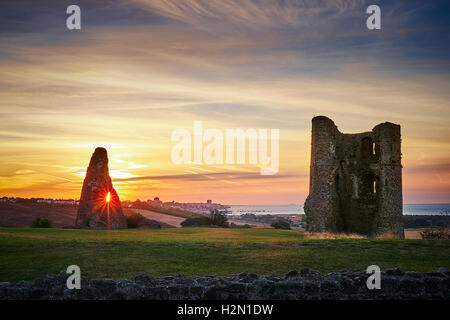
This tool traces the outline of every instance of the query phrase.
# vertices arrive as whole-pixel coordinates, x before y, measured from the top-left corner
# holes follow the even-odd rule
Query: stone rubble
[[[381,274],[381,289],[367,290],[366,282],[369,275],[364,272],[349,272],[345,270],[324,275],[317,271],[304,268],[300,271],[292,271],[283,276],[273,275],[261,275],[242,273],[237,275],[223,276],[212,275],[208,276],[185,276],[181,275],[164,277],[155,277],[142,273],[136,276],[134,280],[122,279],[117,280],[107,279],[95,279],[81,278],[81,289],[67,289],[66,280],[69,275],[63,271],[58,274],[50,274],[43,278],[31,282],[23,281],[16,283],[0,282],[0,300],[331,300],[408,300],[413,299],[450,300],[450,270],[443,268],[433,272],[423,273],[410,271],[404,272],[397,268],[384,270]]]

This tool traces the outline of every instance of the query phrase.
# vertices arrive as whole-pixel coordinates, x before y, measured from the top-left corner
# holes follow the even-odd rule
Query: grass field
[[[370,265],[375,264],[384,269],[391,267],[399,267],[404,270],[429,271],[442,267],[450,268],[450,240],[402,240],[380,239],[303,239],[303,232],[291,230],[259,229],[220,229],[198,228],[178,229],[101,231],[95,230],[39,229],[0,228],[0,281],[30,280],[63,270],[73,264],[80,266],[83,275],[88,277],[131,278],[141,271],[154,276],[174,275],[178,274],[191,275],[204,275],[213,274],[224,275],[243,272],[263,274],[281,274],[294,269],[299,270],[306,267],[324,272],[347,270],[364,270]]]

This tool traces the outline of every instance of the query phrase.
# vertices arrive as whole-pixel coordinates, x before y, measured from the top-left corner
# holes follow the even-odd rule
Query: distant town
[[[213,210],[218,210],[225,213],[230,207],[228,206],[212,202],[212,200],[208,200],[204,203],[182,203],[173,201],[169,202],[164,202],[159,199],[159,197],[156,197],[152,200],[142,201],[138,199],[134,201],[128,200],[121,201],[122,207],[127,208],[142,208],[143,206],[152,208],[169,209],[174,209],[186,212],[207,215]],[[72,206],[79,205],[79,200],[73,199],[30,198],[10,197],[0,197],[0,203],[35,203],[57,205],[68,205]]]
[[[207,200],[206,203],[182,203],[173,201],[169,202],[164,202],[159,199],[159,197],[156,197],[152,200],[141,201],[138,199],[135,201],[125,200],[121,202],[123,207],[130,208],[139,207],[143,202],[151,207],[158,207],[170,209],[176,209],[182,211],[194,213],[199,214],[209,214],[213,210],[218,210],[222,212],[226,212],[230,207],[228,206],[212,202],[212,200]]]

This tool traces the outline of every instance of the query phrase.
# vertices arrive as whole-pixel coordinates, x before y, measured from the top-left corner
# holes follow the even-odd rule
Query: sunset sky
[[[303,203],[308,193],[311,127],[312,116],[323,115],[330,117],[343,133],[370,131],[378,123],[388,121],[400,124],[402,129],[404,203],[450,203],[450,1],[358,1],[218,0],[44,1],[0,1],[0,196],[79,198],[86,169],[95,147],[102,146],[108,149],[111,177],[121,199],[151,199],[157,195],[164,201],[204,202],[208,199],[225,204],[276,204]],[[261,177],[259,165],[174,165],[171,160],[173,130],[184,128],[192,132],[194,120],[202,120],[204,128],[253,128],[280,129],[280,168],[277,175]],[[70,31],[66,27],[66,9],[72,3],[81,7],[82,29]],[[366,9],[369,4],[380,4],[382,15],[381,30],[368,30]]]

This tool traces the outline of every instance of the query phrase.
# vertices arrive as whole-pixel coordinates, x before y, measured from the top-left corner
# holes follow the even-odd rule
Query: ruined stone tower
[[[83,184],[78,211],[75,224],[80,228],[105,229],[118,229],[127,228],[127,224],[126,219],[122,211],[121,203],[118,195],[116,191],[113,187],[109,172],[107,150],[103,148],[96,148],[91,158]]]
[[[400,125],[387,122],[375,126],[372,131],[354,134],[344,134],[340,132],[332,120],[323,116],[319,116],[312,119],[311,161],[310,170],[310,193],[306,200],[304,209],[306,214],[307,230],[317,232],[329,231],[334,232],[356,233],[374,236],[380,235],[390,231],[400,238],[404,237],[402,210],[402,178]]]

